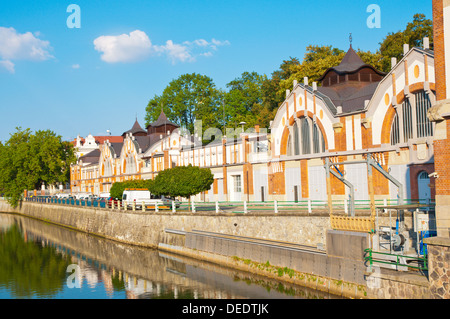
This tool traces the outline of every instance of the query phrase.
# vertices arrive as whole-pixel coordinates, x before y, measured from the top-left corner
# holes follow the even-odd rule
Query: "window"
[[[300,155],[299,142],[298,125],[296,121],[293,128],[294,142],[294,155]]]
[[[413,138],[412,107],[408,98],[403,102],[402,106],[403,124],[403,130],[404,138],[405,142],[410,139]]]
[[[400,140],[399,123],[399,119],[397,115],[397,113],[394,117],[394,118],[391,131],[391,145],[399,144]]]
[[[422,138],[420,137],[433,136],[433,129],[432,122],[430,122],[427,116],[428,109],[431,108],[431,103],[428,94],[422,91],[415,94],[416,109],[417,129],[417,137]]]
[[[424,91],[421,91],[414,94],[413,96],[406,98],[402,105],[397,108],[397,113],[395,114],[391,128],[391,134],[390,139],[391,145],[395,145],[399,143],[406,143],[409,139],[420,138],[431,136],[433,136],[433,123],[428,120],[427,113],[432,104],[428,93]]]
[[[310,130],[309,123],[308,119],[304,117],[304,118],[301,119],[301,123],[302,143],[302,154],[309,154],[311,153],[310,140]]]
[[[236,193],[240,193],[241,191],[241,175],[235,175],[234,178],[234,192]]]
[[[291,133],[288,138],[288,141],[286,153],[289,156],[304,154],[318,153],[325,152],[325,140],[324,136],[317,123],[308,117],[304,117],[299,120],[295,122],[292,128]]]

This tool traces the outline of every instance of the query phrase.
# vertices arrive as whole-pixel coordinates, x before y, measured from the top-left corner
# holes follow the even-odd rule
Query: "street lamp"
[[[247,123],[243,121],[238,124],[241,125],[242,129],[242,133],[244,133],[244,127]]]

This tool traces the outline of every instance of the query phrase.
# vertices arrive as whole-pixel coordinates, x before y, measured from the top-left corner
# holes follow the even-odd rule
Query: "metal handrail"
[[[426,254],[421,258],[422,257],[418,257],[403,255],[393,254],[376,251],[374,251],[370,248],[364,250],[365,253],[368,253],[368,256],[364,256],[364,260],[369,262],[371,270],[374,263],[380,263],[399,266],[405,266],[405,267],[417,269],[423,271],[428,271],[428,259]],[[399,257],[412,259],[423,262],[423,266],[413,266],[408,264],[404,264],[400,263],[399,258],[401,258]],[[396,257],[396,262],[394,263],[387,261],[375,259],[374,259],[373,255],[375,254],[392,256]]]

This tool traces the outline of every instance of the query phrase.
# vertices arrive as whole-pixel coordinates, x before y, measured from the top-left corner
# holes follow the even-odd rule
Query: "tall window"
[[[298,126],[297,122],[295,122],[293,128],[293,132],[294,138],[293,143],[294,141],[294,155],[298,155],[300,154],[299,141],[299,134]]]
[[[104,176],[111,176],[112,174],[112,167],[111,162],[109,159],[105,161],[104,166]]]
[[[410,139],[413,138],[413,130],[412,107],[410,102],[408,98],[403,102],[402,106],[403,124],[403,130],[404,138],[405,142]]]
[[[317,124],[307,117],[303,117],[298,121],[295,122],[288,138],[287,152],[286,153],[288,156],[295,155],[316,153],[325,152],[325,140],[321,130]]]
[[[234,178],[234,192],[236,193],[240,193],[241,191],[241,175],[235,175]]]
[[[428,120],[427,113],[431,105],[429,94],[424,91],[420,91],[405,99],[401,106],[401,109],[397,108],[397,113],[395,114],[391,128],[391,132],[390,141],[392,145],[400,143],[406,143],[409,139],[433,136],[433,124]],[[399,115],[401,115],[401,121]]]
[[[302,154],[309,154],[311,153],[310,140],[310,133],[309,122],[307,118],[305,117],[301,119],[301,123],[302,143]]]
[[[417,130],[417,136],[420,137],[433,136],[433,129],[432,122],[430,122],[427,116],[428,109],[431,108],[431,103],[428,94],[422,91],[415,94],[416,108]]]

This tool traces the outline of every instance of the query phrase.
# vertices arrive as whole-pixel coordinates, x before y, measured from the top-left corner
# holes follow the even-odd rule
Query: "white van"
[[[92,193],[88,192],[80,192],[82,193],[77,193],[74,195],[75,199],[81,199],[85,200],[89,198],[90,195],[92,198]]]
[[[100,199],[104,198],[108,199],[110,197],[110,193],[108,192],[103,192],[101,193],[100,193],[99,197]]]
[[[151,209],[155,207],[155,204],[157,204],[159,208],[163,208],[163,204],[164,204],[162,200],[151,195],[150,191],[147,189],[125,189],[123,193],[122,198],[123,205],[127,205],[127,207],[132,207],[134,201],[136,209],[142,209],[143,202],[147,208]]]

